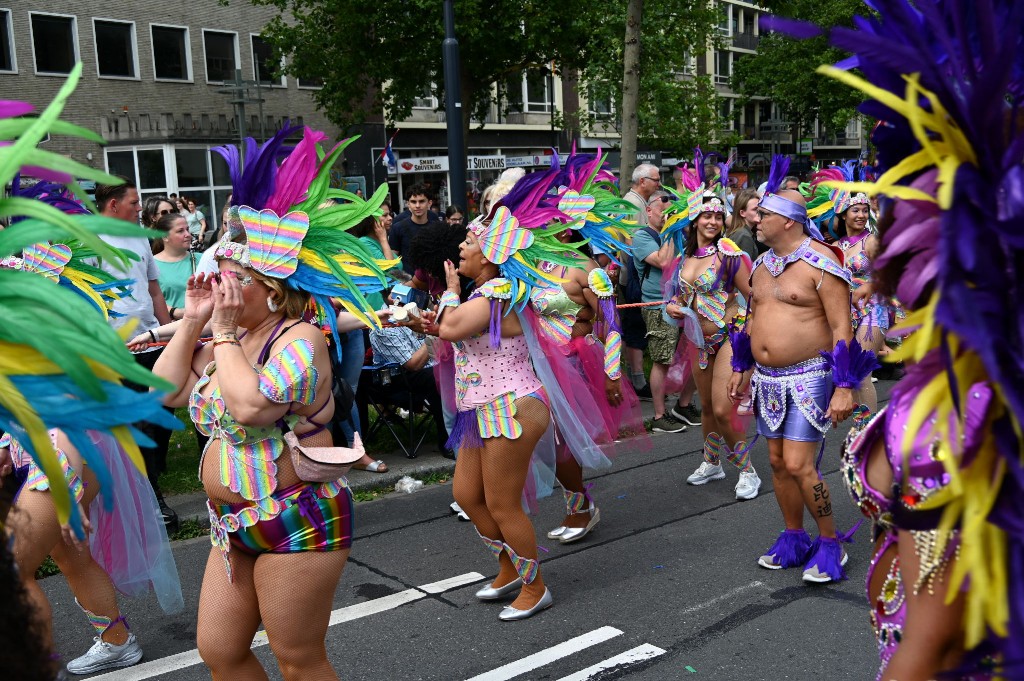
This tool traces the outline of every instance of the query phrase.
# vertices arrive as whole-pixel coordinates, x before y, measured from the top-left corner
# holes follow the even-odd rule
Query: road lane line
[[[749,590],[759,588],[765,586],[763,582],[759,581],[754,581],[749,584],[737,587],[728,592],[703,603],[692,606],[681,611],[680,614],[689,614],[709,607],[721,601],[729,599]]]
[[[329,626],[347,622],[387,611],[424,598],[429,594],[435,594],[484,579],[483,575],[473,572],[428,584],[415,589],[409,589],[383,597],[341,608],[332,611]],[[90,681],[141,681],[203,663],[197,650],[195,649],[143,663],[129,668],[116,670],[91,678]],[[254,636],[252,648],[268,645],[266,630],[261,630]]]
[[[418,589],[428,594],[433,594],[442,593],[446,591],[483,580],[486,577],[480,573],[473,572],[450,578],[429,584],[419,586]]]
[[[602,661],[590,667],[560,679],[557,681],[586,681],[609,669],[626,666],[654,658],[666,653],[664,649],[648,644],[644,644]]]
[[[506,681],[595,645],[611,639],[624,633],[610,626],[605,626],[554,646],[543,650],[472,678],[467,681]]]

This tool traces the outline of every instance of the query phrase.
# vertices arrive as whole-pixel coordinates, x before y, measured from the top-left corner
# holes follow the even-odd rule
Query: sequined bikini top
[[[539,314],[539,320],[542,331],[553,339],[560,345],[570,343],[572,331],[578,314],[584,307],[573,300],[561,286],[541,289],[535,289],[531,296],[531,303]]]
[[[725,290],[724,280],[720,282],[715,266],[708,268],[697,277],[692,284],[683,278],[681,270],[679,275],[680,294],[684,307],[693,307],[696,312],[719,327],[725,327],[725,317],[729,294]]]
[[[210,439],[200,461],[200,465],[214,439],[219,441],[219,466],[221,483],[268,513],[273,513],[276,502],[271,496],[277,487],[277,467],[275,462],[284,450],[283,434],[280,425],[256,426],[243,426],[229,413],[218,385],[207,397],[201,394],[216,369],[215,362],[210,361],[189,397],[189,413],[198,430]],[[282,404],[295,402],[304,405],[315,403],[318,373],[313,363],[313,345],[308,339],[298,338],[289,342],[260,369],[255,369],[259,376],[259,390],[270,401]]]

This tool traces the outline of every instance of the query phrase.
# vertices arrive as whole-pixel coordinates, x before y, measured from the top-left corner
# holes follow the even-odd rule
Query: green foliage
[[[35,573],[35,577],[37,580],[56,575],[61,574],[61,572],[59,568],[49,555],[47,556]]]
[[[170,541],[178,541],[200,537],[209,536],[209,526],[205,525],[195,518],[187,518],[180,521],[178,531],[172,534],[169,538]]]
[[[683,157],[689,156],[698,144],[706,146],[712,142],[723,148],[735,143],[737,137],[732,133],[723,133],[724,122],[720,117],[720,101],[709,76],[681,75],[688,55],[701,56],[716,42],[718,34],[715,28],[721,19],[721,8],[705,0],[644,0],[640,62],[640,96],[638,104],[638,137],[640,143],[672,151]],[[592,31],[595,41],[604,48],[595,52],[595,56],[580,69],[580,92],[592,92],[599,97],[612,97],[617,110],[621,112],[626,1],[603,4],[593,18]],[[596,121],[590,118],[581,122],[584,131]]]
[[[379,0],[369,3],[358,0],[251,0],[256,4],[275,6],[281,13],[262,33],[278,52],[288,56],[288,72],[303,79],[323,79],[324,87],[315,94],[318,103],[332,120],[342,126],[357,123],[383,106],[390,122],[409,116],[414,100],[433,81],[438,97],[443,98],[442,42],[444,37],[442,3],[435,0]],[[482,0],[460,0],[456,5],[456,31],[460,47],[463,108],[467,115],[483,113],[492,101],[492,85],[531,69],[541,69],[553,61],[571,68],[588,59],[594,47],[586,31],[586,18],[597,10],[582,0],[565,0],[557,5],[537,0],[506,0],[499,3]]]
[[[442,40],[444,36],[442,3],[435,0],[378,0],[372,4],[355,0],[252,0],[255,4],[274,6],[281,12],[262,33],[281,55],[287,55],[287,72],[307,80],[322,79],[324,87],[314,93],[318,104],[335,123],[343,127],[358,123],[383,108],[389,123],[409,117],[414,101],[433,82],[435,95],[443,102]],[[582,0],[561,0],[558,4],[536,0],[459,0],[455,6],[461,65],[463,115],[482,119],[492,103],[508,107],[492,84],[513,81],[517,88],[523,71],[543,70],[554,63],[564,78],[580,73],[579,88],[613,100],[621,111],[622,55],[625,31],[626,0],[595,3]],[[646,0],[641,68],[640,140],[687,153],[697,143],[707,143],[720,128],[717,98],[708,79],[683,80],[672,77],[681,67],[684,52],[703,53],[719,19],[719,10],[707,0]],[[587,130],[596,122],[590,115],[559,112],[561,123]]]
[[[762,33],[757,55],[746,57],[733,65],[732,88],[746,99],[753,96],[765,96],[777,104],[783,117],[799,126],[807,125],[817,117],[830,131],[842,130],[857,113],[855,109],[865,99],[862,94],[834,80],[814,73],[818,65],[836,63],[850,55],[829,45],[826,35],[806,40],[797,40],[774,33]],[[832,0],[828,3],[817,0],[768,0],[759,4],[778,15],[811,22],[823,27],[851,26],[853,16],[866,14],[868,9],[861,0]]]

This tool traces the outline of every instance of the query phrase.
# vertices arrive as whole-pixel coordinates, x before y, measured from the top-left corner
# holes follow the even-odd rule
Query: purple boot
[[[849,557],[847,552],[842,548],[840,539],[829,537],[817,537],[811,549],[803,574],[803,581],[814,583],[825,583],[848,579],[843,567],[848,561]]]
[[[765,568],[774,570],[799,566],[804,564],[810,554],[812,541],[806,531],[802,529],[797,530],[787,529],[781,533],[776,541],[767,552],[758,559],[758,564]]]

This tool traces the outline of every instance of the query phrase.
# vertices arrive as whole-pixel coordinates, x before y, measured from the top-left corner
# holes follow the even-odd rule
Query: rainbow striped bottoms
[[[262,553],[291,553],[309,551],[332,551],[350,548],[352,543],[354,513],[352,495],[347,487],[328,489],[320,485],[300,483],[272,495],[286,507],[275,517],[258,521],[254,524],[227,532],[231,547],[249,555],[258,555]],[[252,507],[252,503],[226,504],[211,504],[211,510],[221,517],[233,515]]]

